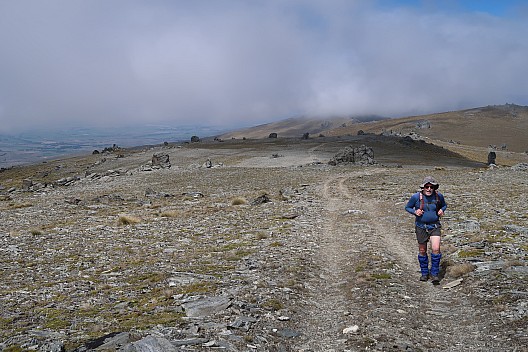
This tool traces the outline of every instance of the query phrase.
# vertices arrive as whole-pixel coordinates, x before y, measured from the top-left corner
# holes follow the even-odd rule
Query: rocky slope
[[[528,213],[522,201],[528,190],[526,166],[487,168],[429,146],[397,144],[392,140],[371,140],[378,164],[369,167],[347,164],[331,166],[326,163],[345,146],[366,141],[352,138],[299,141],[236,141],[161,147],[68,159],[0,172],[0,243],[0,349],[5,350],[71,351],[106,350],[151,351],[227,350],[232,351],[345,351],[378,350],[522,351],[528,343],[527,320],[527,259]],[[449,206],[444,223],[442,282],[438,287],[420,281],[412,219],[402,207],[428,173],[437,177]],[[169,155],[171,164],[153,165],[152,158],[157,152]]]

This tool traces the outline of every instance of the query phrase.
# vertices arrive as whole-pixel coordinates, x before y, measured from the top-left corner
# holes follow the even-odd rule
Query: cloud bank
[[[527,81],[528,33],[526,13],[521,12],[515,16],[497,16],[475,11],[449,11],[424,7],[382,6],[384,2],[335,0],[291,1],[137,1],[131,0],[97,1],[20,1],[0,1],[0,133],[38,126],[51,128],[59,126],[123,125],[140,123],[203,124],[238,126],[267,122],[292,116],[376,115],[399,116],[444,111],[494,104],[513,103],[528,105]]]

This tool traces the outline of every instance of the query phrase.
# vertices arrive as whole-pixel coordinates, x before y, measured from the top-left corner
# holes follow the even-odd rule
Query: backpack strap
[[[440,200],[437,192],[434,189],[434,193],[436,198],[436,207],[437,211],[441,208],[440,205]],[[424,201],[422,192],[421,191],[419,192],[420,208],[418,209],[423,210],[424,208]]]

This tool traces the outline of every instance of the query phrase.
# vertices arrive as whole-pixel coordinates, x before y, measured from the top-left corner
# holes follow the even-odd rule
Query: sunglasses
[[[431,185],[427,185],[422,188],[426,189],[435,189],[435,187]]]

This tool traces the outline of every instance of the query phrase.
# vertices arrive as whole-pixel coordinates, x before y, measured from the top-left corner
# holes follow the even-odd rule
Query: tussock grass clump
[[[458,249],[457,247],[453,245],[448,243],[449,244],[443,244],[442,247],[442,253],[447,254],[451,254],[455,253]]]
[[[257,233],[255,237],[256,237],[257,240],[261,240],[269,238],[269,236],[265,233]]]
[[[136,224],[141,222],[141,218],[140,220],[138,217],[127,215],[120,215],[118,219],[118,220],[119,225],[131,225]]]
[[[238,261],[252,254],[253,252],[249,250],[239,250],[234,253],[225,257],[226,260],[229,261]]]
[[[33,206],[33,204],[26,202],[24,203],[9,203],[9,207],[12,209],[17,209],[31,207]]]
[[[284,308],[284,304],[280,301],[277,299],[270,299],[266,301],[261,305],[264,307],[264,308],[272,311],[277,311]]]
[[[501,234],[499,235],[490,235],[486,240],[490,243],[510,243],[514,242],[514,238],[512,237],[516,237],[513,234],[509,236]]]
[[[31,228],[30,233],[35,236],[39,236],[44,234],[41,230],[37,229],[32,229]]]
[[[460,250],[458,253],[459,258],[464,258],[477,257],[483,255],[484,251],[480,249],[475,249],[473,250]]]
[[[176,218],[181,216],[181,212],[174,210],[169,210],[161,212],[160,216],[163,217],[172,218]]]
[[[371,274],[371,276],[372,279],[384,280],[391,279],[391,275],[387,273],[375,273]]]
[[[515,259],[511,259],[513,260],[507,260],[504,265],[504,269],[507,269],[512,267],[513,266],[525,266],[525,263],[521,260]]]
[[[213,293],[216,291],[217,287],[215,283],[209,282],[196,282],[183,286],[175,291],[178,293],[187,294],[200,294]]]
[[[132,311],[122,315],[119,318],[116,325],[122,330],[146,330],[158,325],[172,325],[181,323],[183,314],[181,313],[176,313],[172,311],[161,311],[154,314],[144,311],[138,310],[140,311]]]
[[[245,198],[241,197],[237,197],[232,200],[231,204],[235,206],[238,205],[245,205],[247,204],[247,200]]]
[[[458,278],[468,273],[473,271],[475,268],[471,263],[462,263],[464,264],[459,264],[448,266],[447,271],[448,275],[453,277],[454,278]]]

